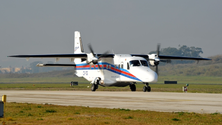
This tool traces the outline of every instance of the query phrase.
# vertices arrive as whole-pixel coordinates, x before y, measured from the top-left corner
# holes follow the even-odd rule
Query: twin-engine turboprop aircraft
[[[146,91],[150,92],[151,90],[149,83],[157,82],[158,78],[158,66],[160,61],[167,61],[172,59],[181,60],[211,60],[207,58],[184,57],[174,56],[169,56],[159,55],[159,51],[160,45],[157,46],[157,54],[108,54],[108,52],[101,54],[96,54],[93,50],[91,45],[89,43],[89,48],[92,53],[85,53],[83,47],[82,40],[81,42],[80,32],[75,31],[74,35],[74,54],[55,54],[33,55],[13,55],[8,57],[30,58],[55,58],[57,62],[61,58],[69,58],[75,64],[36,64],[40,67],[53,66],[66,66],[75,67],[77,77],[83,77],[89,81],[90,81],[92,85],[91,90],[94,91],[100,86],[115,86],[119,87],[130,86],[131,91],[136,91],[136,85],[135,87],[136,82],[140,82],[144,84],[143,91],[146,92]],[[150,65],[156,67],[156,72],[150,69]]]

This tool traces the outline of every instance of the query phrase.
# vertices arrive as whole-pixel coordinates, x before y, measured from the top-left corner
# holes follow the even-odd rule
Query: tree
[[[185,45],[184,45],[180,47],[179,50],[180,52],[181,50],[181,55],[184,56],[199,57],[201,57],[200,54],[203,53],[202,48],[197,47],[193,47],[192,45],[192,47],[188,47]]]
[[[203,53],[202,48],[196,47],[188,47],[185,45],[181,46],[179,46],[179,49],[173,47],[163,48],[160,50],[160,55],[165,55],[180,56],[196,57],[202,57],[199,55]],[[195,61],[193,61],[172,61],[172,63],[191,63]],[[148,54],[152,54],[157,52],[156,51],[152,51]]]
[[[181,54],[179,53],[181,53],[177,48],[169,47],[167,48],[165,48],[161,49],[160,54],[167,55],[181,56]]]

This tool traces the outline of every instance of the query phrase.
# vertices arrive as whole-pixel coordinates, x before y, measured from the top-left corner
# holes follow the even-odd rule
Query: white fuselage
[[[127,54],[115,54],[114,58],[102,58],[99,62],[99,67],[98,65],[88,64],[86,61],[76,64],[76,75],[80,77],[83,77],[89,81],[93,81],[95,78],[100,77],[101,79],[101,84],[99,85],[106,86],[126,86],[132,83],[137,82],[149,83],[152,82],[157,82],[158,77],[156,73],[152,70],[150,68],[147,62],[144,58],[140,57],[132,57],[131,55]]]

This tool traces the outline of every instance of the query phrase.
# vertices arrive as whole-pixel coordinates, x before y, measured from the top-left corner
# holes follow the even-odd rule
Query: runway
[[[94,92],[88,91],[49,91],[27,90],[1,90],[0,95],[7,95],[7,102],[33,103],[41,104],[46,103],[58,105],[71,106],[87,106],[92,107],[111,108],[120,108],[136,110],[144,110],[166,112],[178,112],[182,111],[185,112],[208,113],[216,113],[214,112],[222,113],[222,94],[193,93],[182,93],[160,92],[122,92],[98,91]]]

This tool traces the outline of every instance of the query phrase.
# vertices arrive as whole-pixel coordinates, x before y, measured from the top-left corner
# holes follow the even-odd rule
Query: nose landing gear
[[[149,83],[143,83],[147,85],[143,87],[143,92],[147,92],[145,91],[150,92],[151,90],[151,86],[150,88]]]
[[[136,86],[137,85],[133,84],[128,85],[130,86],[131,91],[136,91]]]

